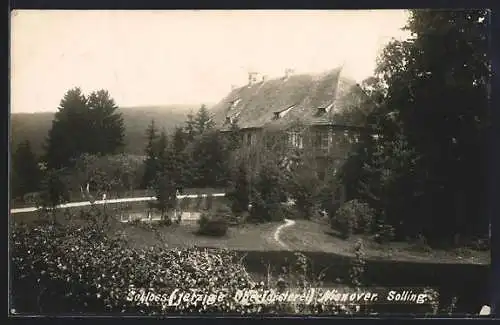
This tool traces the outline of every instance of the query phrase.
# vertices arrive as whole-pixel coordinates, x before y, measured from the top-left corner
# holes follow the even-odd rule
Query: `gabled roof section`
[[[239,128],[248,128],[270,126],[285,126],[297,121],[308,124],[318,125],[333,124],[335,114],[349,107],[355,106],[365,99],[366,95],[359,88],[355,81],[342,76],[341,68],[337,68],[318,75],[311,75],[307,74],[293,75],[285,79],[279,78],[244,86],[233,90],[220,102],[211,109],[217,126],[223,129],[227,117],[232,118],[237,116]]]

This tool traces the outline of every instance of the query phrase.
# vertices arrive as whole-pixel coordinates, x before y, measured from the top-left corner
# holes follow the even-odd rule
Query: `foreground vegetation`
[[[108,312],[156,314],[173,313],[232,313],[241,314],[254,312],[273,313],[312,313],[321,310],[322,306],[286,306],[282,305],[260,306],[216,305],[212,307],[195,306],[190,308],[178,307],[167,307],[152,304],[144,306],[126,300],[132,288],[148,288],[162,294],[176,288],[185,290],[201,288],[207,293],[225,290],[234,295],[236,289],[261,288],[276,288],[279,278],[258,282],[249,275],[234,253],[224,249],[173,248],[167,249],[161,240],[157,244],[140,247],[131,246],[124,232],[109,231],[109,223],[102,220],[108,220],[104,214],[97,212],[84,214],[87,219],[85,223],[53,223],[46,221],[35,224],[17,224],[13,227],[11,239],[13,296],[12,307],[17,313],[33,313]],[[305,287],[317,284],[314,279],[307,279],[305,270],[300,267],[304,257],[298,256],[298,265],[289,265],[293,270],[286,279],[287,285]],[[335,306],[329,309],[330,313],[351,313],[360,307]]]
[[[369,112],[352,110],[344,114],[363,115],[366,130],[341,167],[320,171],[315,164],[314,151],[308,143],[300,150],[292,149],[282,136],[266,131],[261,142],[243,146],[236,120],[225,135],[215,129],[209,110],[204,106],[186,118],[185,124],[171,132],[159,129],[153,120],[146,131],[144,156],[135,156],[123,153],[125,128],[122,115],[108,92],[98,91],[86,96],[76,87],[65,94],[48,135],[46,152],[39,158],[34,154],[29,142],[21,142],[13,154],[12,197],[23,198],[36,191],[35,201],[49,212],[48,220],[37,226],[15,226],[12,235],[14,290],[19,290],[14,304],[19,311],[120,311],[162,312],[158,309],[141,309],[123,301],[129,286],[205,285],[209,288],[227,285],[234,291],[240,286],[257,286],[230,252],[189,248],[167,250],[161,245],[130,246],[121,233],[107,232],[100,223],[109,219],[109,214],[82,213],[83,223],[58,224],[54,207],[79,195],[92,201],[104,194],[121,197],[138,189],[151,191],[157,200],[148,207],[161,215],[163,227],[175,226],[174,212],[180,207],[175,194],[186,188],[225,188],[231,208],[205,210],[197,226],[197,236],[224,238],[231,229],[230,222],[269,224],[287,219],[314,219],[327,215],[329,227],[324,225],[313,234],[311,223],[300,221],[289,241],[304,242],[327,251],[356,245],[351,254],[358,260],[353,269],[352,284],[358,284],[363,259],[357,239],[367,239],[373,251],[380,251],[404,242],[432,256],[438,247],[457,248],[472,245],[476,252],[489,250],[487,202],[481,188],[486,188],[485,162],[489,114],[487,110],[490,67],[486,53],[488,12],[484,10],[445,11],[441,10],[412,10],[408,26],[413,38],[403,42],[393,41],[385,48],[374,77],[362,84],[374,109]],[[221,312],[248,312],[233,305],[215,310]],[[332,164],[343,152],[330,152],[326,160]],[[327,229],[339,237],[333,241],[322,236]],[[337,198],[345,187],[345,203]],[[271,311],[286,311],[274,305]],[[394,255],[405,256],[404,252],[392,251]],[[36,295],[26,293],[35,288]]]

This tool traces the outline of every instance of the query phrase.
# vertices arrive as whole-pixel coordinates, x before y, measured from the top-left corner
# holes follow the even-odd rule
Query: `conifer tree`
[[[12,174],[15,175],[12,184],[12,193],[13,197],[23,196],[28,193],[34,192],[39,189],[41,178],[41,172],[38,166],[37,158],[32,150],[30,142],[27,140],[20,143],[13,154],[12,159]]]
[[[147,145],[145,151],[146,158],[144,163],[145,167],[142,185],[143,188],[147,188],[151,186],[157,172],[157,156],[156,143],[158,139],[157,129],[154,120],[152,120],[147,130],[146,129]]]

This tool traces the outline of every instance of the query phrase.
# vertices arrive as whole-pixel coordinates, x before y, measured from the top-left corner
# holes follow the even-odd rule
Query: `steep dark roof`
[[[233,90],[229,95],[211,109],[216,123],[217,127],[224,129],[229,119],[236,119],[239,127],[244,128],[271,126],[280,126],[288,125],[296,121],[307,124],[318,125],[335,123],[335,116],[339,113],[360,106],[367,97],[355,81],[343,76],[341,68],[337,68],[318,75],[310,75],[306,74],[294,75],[287,78],[272,79],[251,85],[247,85]]]

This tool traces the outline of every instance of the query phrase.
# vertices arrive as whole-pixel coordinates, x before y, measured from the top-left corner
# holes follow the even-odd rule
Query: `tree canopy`
[[[383,220],[395,226],[400,236],[411,236],[419,234],[434,238],[459,234],[470,235],[487,230],[488,221],[483,211],[485,195],[479,190],[485,187],[486,153],[488,118],[488,92],[490,72],[488,57],[488,12],[484,10],[412,10],[407,27],[412,36],[406,41],[392,41],[384,50],[379,60],[375,77],[368,82],[367,91],[375,101],[380,103],[367,119],[378,137],[365,137],[360,150],[350,158],[343,171],[344,180],[357,181],[350,194],[362,196],[375,207]]]
[[[71,166],[78,157],[84,153],[97,154],[112,154],[117,153],[123,148],[124,127],[122,118],[114,101],[106,90],[101,90],[91,93],[88,97],[83,94],[80,88],[74,88],[67,91],[60,103],[47,138],[45,158],[49,168],[59,168]]]
[[[11,182],[12,186],[11,188],[13,197],[23,196],[25,194],[37,191],[39,188],[42,175],[38,164],[38,160],[32,150],[30,142],[26,140],[20,143],[17,147],[12,156],[12,177]]]

